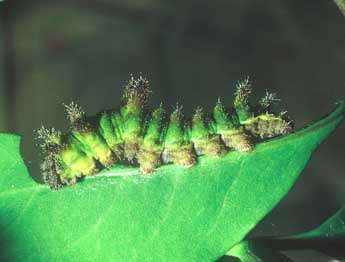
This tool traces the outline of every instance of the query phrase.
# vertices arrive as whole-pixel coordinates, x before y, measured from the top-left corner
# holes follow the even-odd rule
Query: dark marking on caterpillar
[[[224,106],[219,98],[212,112],[207,115],[200,106],[189,119],[185,117],[182,106],[177,104],[169,114],[161,104],[158,108],[151,110],[148,105],[148,100],[150,92],[149,82],[141,76],[137,79],[131,77],[124,89],[121,104],[119,110],[104,110],[93,116],[87,116],[83,109],[73,102],[68,105],[64,105],[71,125],[70,131],[63,134],[54,128],[48,129],[42,126],[37,132],[44,157],[41,167],[44,181],[51,189],[57,190],[66,185],[74,184],[83,177],[95,175],[99,170],[126,163],[130,165],[139,166],[141,175],[151,175],[159,166],[170,163],[189,168],[197,164],[199,155],[206,155],[212,157],[221,157],[233,150],[250,153],[256,143],[269,138],[290,133],[292,129],[292,123],[285,113],[276,114],[272,113],[272,105],[278,101],[275,94],[268,93],[254,106],[250,104],[249,99],[252,89],[249,77],[237,83],[234,102],[232,106]]]

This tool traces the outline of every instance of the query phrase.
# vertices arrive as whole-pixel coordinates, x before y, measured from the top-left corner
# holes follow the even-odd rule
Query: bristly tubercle
[[[136,79],[132,76],[125,87],[120,110],[103,110],[95,116],[88,116],[80,106],[73,102],[68,105],[64,105],[71,125],[71,130],[63,134],[54,128],[48,129],[42,126],[37,132],[37,136],[41,141],[40,145],[44,156],[41,166],[44,181],[52,190],[57,190],[66,185],[74,184],[83,177],[95,175],[99,170],[123,163],[133,166],[139,166],[141,174],[146,176],[153,175],[155,169],[164,164],[171,163],[190,168],[197,164],[199,155],[207,155],[211,157],[221,157],[233,150],[249,153],[253,150],[254,144],[268,138],[287,134],[292,131],[292,123],[284,112],[278,114],[272,113],[272,105],[279,101],[275,94],[267,92],[263,98],[255,106],[251,105],[249,99],[252,92],[251,81],[247,78],[237,84],[233,106],[225,106],[219,98],[213,110],[210,114],[205,113],[201,107],[197,108],[191,118],[186,118],[180,105],[175,106],[169,115],[162,104],[156,109],[150,110],[148,104],[148,98],[150,93],[149,82],[141,76]]]

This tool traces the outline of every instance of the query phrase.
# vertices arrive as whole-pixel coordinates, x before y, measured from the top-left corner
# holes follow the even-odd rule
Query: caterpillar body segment
[[[132,162],[136,159],[142,142],[141,125],[141,116],[132,114],[134,115],[129,114],[127,118],[124,119],[124,128],[125,132],[123,132],[123,153],[125,158],[131,162]]]
[[[236,113],[240,122],[241,123],[246,120],[251,118],[252,114],[251,106],[250,106],[249,102],[249,98],[252,92],[251,82],[250,81],[248,77],[242,81],[239,81],[237,85],[235,94],[234,107],[236,111]]]
[[[230,148],[232,148],[238,151],[243,152],[248,152],[252,150],[253,149],[253,145],[252,145],[250,136],[241,128],[239,128],[239,129],[233,132],[228,133],[223,136],[223,140],[224,140],[226,145]]]
[[[72,133],[81,144],[84,152],[86,152],[88,155],[101,163],[101,165],[107,168],[112,167],[115,162],[115,157],[111,149],[107,144],[105,140],[96,130],[91,130],[93,131],[82,133],[74,131]]]
[[[289,119],[286,119],[272,114],[266,113],[250,119],[243,123],[245,130],[258,140],[266,139],[280,135],[285,135],[291,133],[293,128],[292,123]]]
[[[223,105],[220,99],[219,98],[213,110],[213,114],[215,122],[214,127],[217,133],[222,135],[223,133],[228,132],[232,130],[236,130],[236,129],[239,125],[237,116],[233,114],[230,115],[226,108]]]
[[[166,131],[165,121],[166,121],[165,111],[161,105],[158,109],[154,110],[151,115],[151,118],[146,125],[146,131],[139,152],[138,158],[138,162],[140,167],[140,171],[144,174],[150,174],[155,169],[162,164],[161,154],[162,156],[164,138]]]
[[[196,154],[194,149],[193,144],[189,137],[189,132],[190,134],[188,123],[184,118],[182,111],[182,107],[177,104],[175,110],[171,113],[169,122],[166,134],[164,143],[163,160],[164,163],[174,163],[185,167],[189,167],[193,166],[196,162]]]
[[[293,129],[293,123],[286,114],[288,111],[284,111],[277,115],[272,112],[272,107],[281,100],[277,97],[275,93],[270,93],[266,90],[265,96],[260,99],[255,111],[258,114],[246,120],[241,123],[246,131],[251,134],[254,139],[255,140],[259,141],[263,139],[271,138],[280,135],[285,135],[291,133]]]
[[[147,121],[146,126],[146,131],[139,151],[138,160],[141,172],[146,175],[152,173],[152,171],[162,164],[162,155],[164,138],[166,130],[165,124],[166,120],[165,112],[162,106],[152,112],[150,120]]]
[[[166,129],[165,122],[166,124],[166,115],[164,110],[162,106],[160,106],[160,107],[152,112],[150,120],[148,121],[146,131],[143,139],[143,143],[142,146],[147,149],[153,148],[154,149],[161,150],[163,149],[163,145]]]
[[[220,137],[220,135],[215,132],[211,122],[205,115],[202,109],[198,108],[192,118],[191,139],[194,145],[195,150],[197,155],[206,155],[216,157],[222,156],[227,153],[227,149],[224,144]]]
[[[71,123],[71,136],[75,138],[79,143],[79,147],[85,154],[94,159],[100,162],[102,166],[106,167],[110,167],[115,163],[115,158],[111,150],[107,144],[103,136],[99,135],[98,129],[92,122],[93,118],[87,118],[80,107],[72,102],[70,105],[65,105],[68,117]]]
[[[84,176],[91,176],[97,172],[96,162],[94,158],[89,154],[84,151],[81,143],[77,139],[72,136],[70,136],[67,141],[63,144],[59,153],[55,155],[55,159],[57,163],[56,168],[57,173],[60,174],[60,178],[63,184],[74,184],[77,182],[77,178],[80,178]]]
[[[60,132],[56,132],[53,128],[49,130],[43,127],[37,131],[40,139],[45,139],[41,145],[44,149],[45,155],[41,168],[43,172],[43,180],[53,189],[60,189],[62,184],[74,184],[77,182],[77,178],[84,176],[88,176],[93,174],[97,171],[95,161],[90,155],[86,154],[80,142],[71,134],[62,136]]]
[[[123,121],[123,129],[125,130],[122,135],[124,143],[124,156],[130,161],[134,161],[138,156],[140,146],[142,142],[143,132],[144,112],[147,106],[147,102],[149,93],[150,92],[148,82],[145,78],[139,77],[136,81],[132,76],[131,78],[127,86],[126,86],[122,100],[123,105],[120,110]]]
[[[112,150],[113,154],[114,162],[120,161],[122,153],[123,141],[120,133],[114,125],[113,126],[112,120],[112,116],[113,112],[111,111],[103,111],[102,113],[101,111],[99,118],[98,131],[100,134],[104,139],[109,148]]]
[[[101,168],[109,168],[114,165],[119,164],[139,165],[141,175],[151,175],[157,167],[167,163],[176,164],[187,168],[197,164],[198,155],[206,155],[212,157],[221,157],[233,150],[249,153],[253,148],[255,143],[271,137],[288,134],[292,131],[292,122],[283,114],[273,114],[272,105],[278,101],[275,95],[266,91],[266,95],[254,106],[250,105],[249,98],[252,91],[251,85],[248,78],[238,83],[233,106],[225,106],[218,100],[211,114],[205,114],[202,109],[198,108],[190,119],[184,116],[181,106],[177,105],[169,115],[164,109],[162,105],[152,111],[148,109],[148,99],[150,91],[148,81],[141,76],[137,79],[131,77],[124,90],[120,108],[102,111],[93,117],[88,117],[80,106],[72,102],[68,105],[64,105],[71,125],[71,130],[63,135],[53,128],[47,129],[43,127],[37,132],[44,157],[41,166],[44,181],[52,190],[58,190],[64,185],[76,184],[82,177],[95,175]]]
[[[216,123],[216,129],[218,134],[220,134],[222,139],[227,147],[243,152],[247,152],[252,150],[252,145],[250,140],[250,136],[246,133],[242,126],[238,117],[235,113],[229,113],[219,100],[218,101],[214,109],[214,116]]]
[[[123,148],[123,139],[125,130],[124,121],[123,117],[121,116],[120,112],[115,111],[111,113],[110,117],[112,126],[113,126],[114,134],[115,135],[119,145],[121,143]]]

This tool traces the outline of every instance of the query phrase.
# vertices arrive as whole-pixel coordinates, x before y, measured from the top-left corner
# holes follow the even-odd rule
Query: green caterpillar
[[[109,168],[117,164],[139,165],[141,174],[146,175],[152,174],[156,168],[164,164],[171,163],[189,168],[196,164],[199,155],[207,155],[211,157],[222,157],[231,150],[250,152],[254,143],[273,137],[290,133],[292,129],[292,123],[284,113],[276,114],[272,113],[271,106],[278,101],[275,95],[267,92],[255,107],[249,104],[249,99],[252,89],[248,78],[237,84],[234,103],[233,107],[225,107],[219,98],[211,114],[205,114],[202,109],[198,108],[190,119],[186,119],[182,111],[182,107],[177,104],[169,116],[161,105],[155,110],[148,109],[148,98],[150,93],[149,82],[141,76],[136,79],[131,77],[124,90],[120,109],[102,111],[95,116],[88,117],[80,107],[74,103],[65,106],[71,125],[71,131],[63,134],[54,128],[48,129],[42,127],[37,131],[44,157],[41,167],[44,181],[52,190],[57,190],[66,185],[75,184],[81,177],[93,175],[103,168]]]

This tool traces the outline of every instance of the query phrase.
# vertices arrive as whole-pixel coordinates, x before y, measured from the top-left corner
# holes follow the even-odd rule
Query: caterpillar
[[[190,118],[185,117],[182,106],[177,103],[169,115],[161,103],[158,108],[151,110],[148,105],[148,99],[151,91],[148,80],[140,75],[137,79],[131,76],[124,89],[120,109],[103,110],[94,116],[87,116],[82,108],[74,102],[64,106],[71,125],[70,131],[64,134],[54,128],[47,129],[43,126],[36,131],[44,157],[41,166],[44,183],[52,189],[57,190],[66,185],[72,185],[84,177],[95,175],[100,169],[109,168],[118,164],[126,164],[138,166],[142,175],[151,175],[159,166],[170,163],[179,165],[188,168],[197,164],[198,156],[205,155],[212,157],[221,157],[233,150],[250,153],[256,143],[269,138],[290,133],[293,127],[292,121],[287,117],[286,112],[276,114],[272,112],[272,105],[279,101],[274,93],[267,92],[254,107],[248,100],[252,92],[252,87],[249,78],[237,82],[234,102],[232,106],[224,106],[219,98],[210,114],[205,113],[202,108],[198,107]]]

